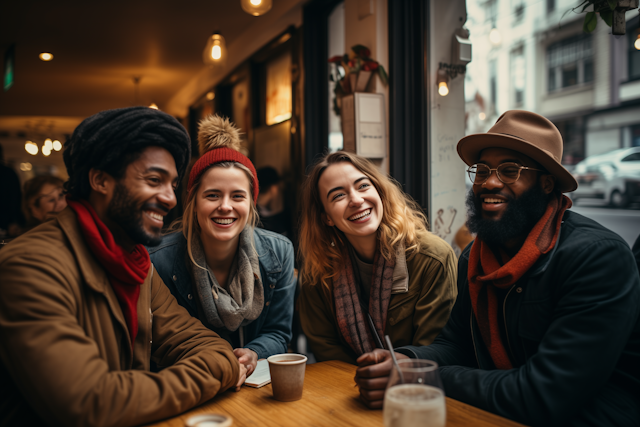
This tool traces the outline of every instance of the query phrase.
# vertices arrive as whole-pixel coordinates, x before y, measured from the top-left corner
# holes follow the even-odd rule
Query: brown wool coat
[[[68,207],[57,218],[28,232],[0,250],[0,425],[132,426],[172,416],[206,401],[235,384],[238,378],[238,363],[229,344],[188,314],[176,301],[153,268],[142,285],[137,308],[139,329],[133,348],[121,309],[105,272],[86,246],[73,211]],[[152,358],[159,366],[168,367],[157,374],[149,371]]]
[[[423,242],[421,251],[405,263],[397,261],[394,271],[394,284],[387,314],[385,333],[389,335],[394,347],[409,345],[428,345],[433,341],[447,322],[457,296],[457,259],[450,245],[435,235],[429,234]],[[300,320],[312,352],[318,361],[333,360],[341,360],[352,364],[356,363],[357,356],[340,333],[338,327],[332,290],[321,283],[315,284],[303,283],[299,301],[300,307]],[[402,288],[402,281],[407,282],[403,291],[395,290]]]

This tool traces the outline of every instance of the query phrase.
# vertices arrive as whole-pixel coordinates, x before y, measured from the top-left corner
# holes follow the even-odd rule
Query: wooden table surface
[[[271,384],[258,389],[245,386],[238,392],[225,392],[203,405],[176,417],[148,425],[159,427],[183,427],[187,418],[195,414],[215,413],[224,414],[233,418],[233,427],[246,426],[351,426],[356,427],[383,426],[383,415],[381,410],[369,410],[358,399],[358,390],[353,379],[356,367],[340,361],[329,361],[307,365],[302,399],[294,402],[280,402],[273,399]],[[449,398],[447,398],[447,427],[454,427],[471,425],[481,427],[495,426],[506,427],[522,426],[517,423]]]

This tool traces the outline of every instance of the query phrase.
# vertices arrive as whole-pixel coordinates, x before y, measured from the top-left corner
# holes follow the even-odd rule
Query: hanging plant
[[[624,35],[626,31],[625,24],[625,15],[626,11],[638,8],[638,0],[582,0],[579,5],[570,10],[577,13],[586,13],[583,24],[583,31],[587,33],[593,32],[597,26],[598,21],[597,16],[599,15],[606,25],[612,28],[613,35]]]

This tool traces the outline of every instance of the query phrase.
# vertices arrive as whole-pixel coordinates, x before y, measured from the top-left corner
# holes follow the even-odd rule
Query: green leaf
[[[597,24],[597,16],[595,12],[588,12],[585,17],[583,27],[583,31],[587,33],[591,33],[596,28]]]
[[[386,86],[388,85],[388,76],[382,65],[379,65],[377,69],[379,77],[383,85]]]
[[[607,2],[611,10],[612,11],[616,9],[618,2],[618,0],[607,0]],[[611,24],[607,24],[610,26],[611,26]]]
[[[610,27],[612,26],[613,14],[613,12],[611,11],[603,11],[599,13],[603,21]]]

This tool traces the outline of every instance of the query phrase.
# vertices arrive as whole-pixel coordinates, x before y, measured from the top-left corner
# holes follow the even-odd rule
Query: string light
[[[25,144],[25,150],[30,154],[36,156],[39,150],[38,145],[31,141],[27,141]]]
[[[52,54],[47,52],[42,52],[44,53],[39,54],[39,58],[43,61],[47,62],[52,60],[53,59],[53,55]]]
[[[54,140],[52,146],[53,146],[53,150],[58,151],[60,151],[62,149],[62,145],[60,141],[58,140]]]

